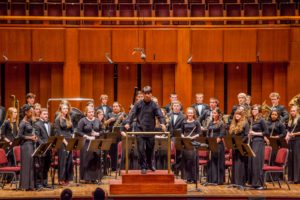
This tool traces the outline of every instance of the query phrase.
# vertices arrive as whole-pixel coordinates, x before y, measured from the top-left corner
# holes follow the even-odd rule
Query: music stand
[[[182,132],[182,130],[180,129],[175,129],[173,133],[173,137],[177,138],[178,136],[180,139]]]
[[[51,143],[50,148],[54,149],[54,150],[58,151],[61,147],[62,146],[64,137],[62,136],[50,136],[48,139],[48,143]],[[54,189],[54,185],[55,171],[55,163],[53,166],[53,171],[51,179],[52,189]],[[55,156],[56,155],[52,156],[52,162],[56,163],[55,162]]]
[[[121,136],[120,132],[109,132],[108,134],[107,132],[105,139],[110,139],[112,140],[112,144],[110,145],[116,144],[117,146],[118,141],[120,141]],[[117,125],[114,129],[114,131],[117,131],[118,129]],[[118,160],[118,154],[116,154],[116,163]],[[111,175],[111,171],[113,170],[110,170],[110,177]],[[116,148],[114,145],[112,148]],[[110,150],[109,148],[107,152],[109,153],[108,151]],[[111,165],[110,167],[112,167]]]
[[[199,155],[197,153],[201,146],[199,145],[200,146],[193,145],[192,140],[189,138],[184,138],[176,137],[175,140],[176,141],[175,144],[176,149],[179,148],[181,150],[188,150],[195,151],[196,153],[196,157]],[[197,167],[195,167],[195,173],[196,177],[195,184],[195,188],[188,191],[191,192],[201,192],[203,191],[199,188],[198,188],[197,171]],[[197,164],[198,166],[197,160],[196,158],[196,166]]]
[[[75,150],[73,151],[81,150],[85,143],[85,138],[81,137],[77,137],[73,138],[70,138],[66,141],[68,141],[68,146],[67,144],[66,149],[72,157],[72,151]],[[76,174],[78,174],[76,171],[75,177],[75,181],[77,186],[79,186],[78,175]],[[77,169],[76,170],[77,172]]]
[[[93,140],[90,140],[90,142],[88,146],[87,151],[89,151],[96,152],[100,150],[100,171],[102,168],[103,161],[102,156],[103,156],[102,153],[103,151],[107,151],[109,150],[112,143],[112,140],[110,139],[97,139]],[[102,182],[102,176],[100,176],[98,183],[99,184],[103,183]]]

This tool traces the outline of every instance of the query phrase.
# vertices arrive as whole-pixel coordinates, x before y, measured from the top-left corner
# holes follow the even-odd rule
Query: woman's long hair
[[[9,107],[7,111],[6,117],[6,121],[7,119],[10,123],[11,128],[13,131],[13,112],[17,112],[17,109],[13,107]],[[17,125],[17,130],[19,129],[18,124],[18,120],[17,122],[18,119],[18,115],[15,120],[17,120],[15,121]]]
[[[234,115],[233,119],[230,125],[229,132],[231,134],[239,134],[243,131],[244,127],[247,122],[246,114],[245,111],[241,111],[237,110]],[[241,118],[238,120],[236,120],[236,115],[241,115]]]
[[[298,120],[300,117],[299,113],[299,109],[298,106],[294,105],[290,108],[295,108],[297,112],[296,116],[293,118],[292,118],[290,114],[289,116],[288,125],[289,127],[294,126],[296,125]]]
[[[59,112],[57,117],[59,118],[61,124],[62,110],[63,106],[67,106],[68,108],[68,113],[67,113],[65,118],[66,120],[66,122],[67,128],[71,128],[72,126],[72,122],[70,114],[70,109],[69,104],[65,103],[61,103],[59,107]]]

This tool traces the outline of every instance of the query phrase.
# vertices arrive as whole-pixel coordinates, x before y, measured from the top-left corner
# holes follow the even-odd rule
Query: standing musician
[[[182,177],[187,180],[188,183],[194,183],[197,181],[198,177],[198,151],[192,150],[184,150],[186,149],[182,150]],[[201,127],[199,121],[196,120],[196,112],[194,108],[189,106],[186,110],[186,117],[184,121],[182,123],[182,133],[181,137],[184,138],[188,138],[192,140],[193,140],[200,136],[201,132]]]
[[[217,107],[218,109],[219,100],[213,97],[210,98],[209,109],[206,109],[202,116],[199,117],[200,125],[201,123],[201,130],[206,132],[207,130],[207,128],[209,124],[212,120],[212,115],[213,109],[214,111]]]
[[[217,108],[212,111],[212,121],[209,123],[207,137],[211,138],[215,138],[218,145],[218,151],[216,152],[211,152],[211,157],[208,163],[207,181],[208,183],[217,184],[223,184],[223,183],[225,179],[225,150],[223,140],[222,140],[225,134],[225,125],[223,121],[222,120],[222,114],[221,109]]]
[[[108,119],[109,117],[109,113],[113,112],[112,111],[111,107],[107,105],[109,104],[107,104],[108,102],[108,95],[106,94],[102,94],[100,97],[101,104],[97,107],[96,108],[95,110],[102,109],[104,111],[104,115],[105,119]]]
[[[240,93],[237,95],[238,101],[238,105],[234,105],[231,112],[229,120],[230,123],[236,111],[239,107],[243,107],[244,108],[246,113],[250,110],[250,108],[248,104],[247,103],[247,95],[244,93]]]
[[[233,162],[232,167],[232,178],[231,183],[234,184],[238,185],[243,186],[245,185],[247,180],[246,177],[246,171],[247,161],[248,157],[243,157],[238,149],[234,149],[232,152],[232,158]],[[249,125],[248,121],[246,117],[246,113],[243,111],[237,110],[234,115],[229,129],[229,134],[233,136],[234,137],[240,137],[244,140],[243,141],[247,140],[248,135],[249,131]]]
[[[10,144],[8,145],[12,145],[13,141],[18,137],[18,129],[19,131],[18,122],[18,116],[17,109],[13,107],[9,107],[8,109],[6,118],[3,124],[2,125],[0,133],[1,133],[1,140],[4,140]],[[13,151],[10,149],[6,149],[7,157],[9,166],[13,166],[15,164]]]
[[[288,180],[294,183],[300,183],[300,151],[299,153],[300,145],[300,122],[299,107],[295,105],[293,105],[290,110],[290,115],[287,128],[287,133],[286,138],[288,142],[289,149],[288,168]]]
[[[178,101],[178,95],[175,93],[171,93],[169,99],[170,97],[170,103],[168,104],[164,107],[167,113],[169,114],[171,111],[172,102],[177,101]],[[181,110],[182,112],[182,107]]]
[[[286,134],[286,128],[284,124],[280,120],[280,112],[277,110],[272,110],[270,116],[269,120],[267,122],[268,130],[270,134],[270,138],[277,138],[277,139],[281,138],[285,138]],[[272,149],[271,164],[272,165],[273,165],[276,157],[277,152],[276,149]],[[265,138],[266,143],[269,145],[270,143],[271,142],[267,139],[269,138]]]
[[[191,106],[192,107],[195,109],[197,117],[201,118],[201,117],[209,107],[208,105],[203,103],[204,99],[204,94],[202,93],[196,93],[195,98],[196,96],[196,103]]]
[[[181,103],[178,101],[174,101],[172,104],[172,111],[169,116],[170,122],[169,120],[168,131],[170,132],[173,143],[175,143],[175,137],[177,137],[173,134],[177,131],[177,132],[181,132],[182,130],[182,124],[185,119],[185,117],[180,110],[181,110]],[[175,171],[175,174],[178,174],[181,167],[181,161],[182,157],[181,150],[176,150],[176,158],[175,162],[173,166],[173,170]]]
[[[95,183],[98,179],[99,181],[101,173],[100,158],[100,152],[98,151],[94,152],[92,151],[88,151],[88,147],[91,141],[95,139],[96,137],[100,136],[102,130],[101,123],[99,119],[94,117],[94,107],[92,106],[87,106],[85,110],[86,116],[79,121],[77,129],[77,133],[82,137],[86,138],[85,144],[83,148],[81,149],[80,154],[80,179],[85,181]]]
[[[36,95],[32,93],[27,93],[26,96],[26,104],[23,105],[20,109],[20,119],[23,119],[24,117],[22,112],[23,108],[25,105],[29,105],[33,107],[35,102]]]
[[[21,162],[20,183],[20,188],[24,190],[33,190],[34,188],[34,165],[32,155],[34,151],[35,143],[36,143],[38,138],[37,137],[34,132],[35,131],[32,125],[32,121],[31,121],[33,110],[32,106],[25,104],[22,108],[23,115],[24,117],[23,119],[20,123],[19,132],[18,134],[22,141],[21,142]]]
[[[280,114],[280,118],[279,120],[283,123],[285,124],[288,120],[289,119],[289,115],[286,109],[283,105],[279,105],[280,96],[279,93],[275,92],[271,92],[273,93],[270,93],[269,97],[271,101],[272,104],[271,109],[272,110],[278,110],[279,114]]]
[[[34,123],[38,121],[39,121],[41,112],[41,105],[39,103],[35,103],[33,106],[33,113],[32,120]]]
[[[64,137],[63,144],[59,150],[58,155],[58,166],[59,164],[58,172],[58,176],[59,184],[63,185],[65,186],[69,184],[69,181],[73,180],[73,163],[72,152],[68,152],[66,149],[68,142],[67,140],[73,137],[73,126],[70,115],[70,107],[68,103],[61,103],[59,107],[58,115],[57,116],[54,123],[55,132],[57,136],[62,136]]]
[[[265,136],[269,136],[268,128],[265,121],[262,116],[261,109],[262,108],[258,105],[256,104],[252,106],[252,117],[250,123],[250,130],[248,135],[251,142],[251,147],[253,151],[256,156],[249,159],[249,166],[248,164],[249,170],[249,182],[252,186],[255,189],[262,190],[263,188],[263,177],[264,155],[265,145],[264,138]]]
[[[105,122],[109,132],[111,132],[115,131],[114,128],[119,127],[121,126],[122,122],[125,118],[126,114],[125,112],[121,112],[121,106],[118,102],[114,102],[112,108],[112,112],[108,114],[108,120]],[[111,159],[111,165],[112,171],[116,171],[117,167],[117,154],[118,142],[121,140],[117,140],[116,143],[113,143],[110,148],[109,154]]]
[[[50,122],[48,120],[48,110],[45,108],[41,108],[40,111],[40,115],[39,120],[34,123],[34,127],[36,131],[36,134],[38,138],[38,144],[40,145],[48,142],[48,138],[52,135],[52,131]],[[48,187],[48,172],[50,168],[51,162],[51,152],[47,150],[45,157],[42,157],[38,159],[39,164],[39,168],[37,172],[37,180],[36,178],[37,183],[36,184],[37,188]]]
[[[152,101],[152,89],[150,86],[146,86],[143,88],[144,100],[137,102],[131,110],[127,118],[123,122],[122,124],[126,130],[129,130],[130,125],[135,117],[137,118],[136,127],[136,131],[147,132],[153,132],[155,129],[155,121],[157,116],[159,120],[163,131],[166,131],[165,121],[163,116],[159,107],[156,103]],[[137,141],[139,156],[139,162],[141,169],[141,174],[146,174],[148,168],[155,172],[155,168],[152,164],[152,160],[154,148],[154,135],[137,135]],[[126,136],[126,132],[121,132],[122,136]]]
[[[5,119],[5,108],[4,107],[0,105],[0,127],[1,127]],[[0,99],[1,101],[1,96]]]

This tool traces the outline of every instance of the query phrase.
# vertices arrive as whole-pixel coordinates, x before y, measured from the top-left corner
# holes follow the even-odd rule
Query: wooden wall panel
[[[106,76],[110,76],[109,74],[105,74],[104,71],[104,65],[102,64],[96,64],[94,65],[93,74],[93,96],[95,103],[95,105],[100,105],[100,95],[104,93],[105,87],[114,87],[111,85],[112,86],[105,85],[104,77]],[[112,79],[112,76],[111,77]]]
[[[262,100],[261,104],[265,99],[269,105],[270,104],[269,95],[274,89],[274,65],[270,63],[265,63],[261,65],[262,69],[262,86],[261,84],[262,90]]]
[[[132,100],[134,91],[134,87],[137,86],[137,65],[133,64],[122,64],[118,65],[118,75],[119,79],[118,80],[118,101],[124,108],[127,113],[130,109],[130,105],[132,104]]]
[[[200,30],[192,30],[191,35],[191,54],[193,57],[193,62],[222,62],[223,60],[223,30],[217,29],[204,29]]]
[[[63,96],[63,64],[49,64],[49,68],[51,69],[50,78],[51,76],[51,89],[48,91],[51,91],[51,98],[62,98]],[[59,104],[58,100],[54,102],[52,102],[48,105],[50,106],[49,110],[50,116],[49,116],[51,120],[54,120],[55,112],[57,111]]]
[[[259,29],[258,32],[258,49],[259,61],[276,62],[285,62],[289,61],[290,47],[290,29]]]
[[[65,29],[33,29],[32,32],[32,61],[35,62],[64,62],[65,58]]]
[[[18,100],[19,100],[20,106],[21,107],[25,102],[25,97],[26,93],[25,82],[26,82],[25,77],[25,64],[6,64],[5,67],[5,73],[6,71],[5,80],[5,98],[6,96],[5,102],[5,106],[7,109],[10,105],[9,99],[10,95],[15,95]]]
[[[95,62],[107,62],[105,55],[107,53],[111,55],[111,47],[112,43],[111,36],[111,31],[109,30],[87,29],[80,29],[79,32],[79,61],[82,62],[88,63]]]
[[[262,99],[262,68],[261,64],[255,63],[256,64],[252,64],[252,81],[251,90],[252,104],[261,104],[263,100]]]
[[[228,83],[227,81],[228,87],[228,91],[227,95],[228,99],[227,112],[230,113],[232,109],[233,105],[237,105],[238,103],[237,97],[238,93],[243,92],[247,94],[247,64],[243,64],[239,63],[240,64],[228,64]]]
[[[152,65],[150,64],[143,64],[141,68],[141,90],[144,86],[148,85],[151,85],[152,75]]]
[[[0,50],[1,58],[0,58],[2,62],[6,60],[1,56],[4,55],[8,58],[8,62],[18,61],[25,62],[31,61],[31,30],[29,29],[0,29]]]
[[[151,84],[152,88],[152,92],[153,96],[157,97],[158,101],[160,106],[164,106],[162,90],[163,81],[162,80],[162,67],[158,64],[153,64],[152,67],[152,82]],[[143,74],[142,76],[148,76]]]
[[[162,91],[163,97],[161,103],[162,101],[162,105],[165,105],[169,103],[169,98],[171,93],[177,93],[175,90],[175,66],[170,64],[166,65],[162,65],[162,78],[163,82],[162,87]],[[181,102],[182,101],[184,97],[179,94],[178,93],[178,98]],[[186,84],[182,84],[183,87]]]
[[[113,30],[112,33],[112,58],[114,62],[127,62],[125,63],[131,62],[135,62],[140,63],[144,61],[140,58],[140,54],[141,53],[137,52],[133,54],[134,50],[134,48],[143,48],[144,46],[143,32],[140,30],[130,30],[124,29],[126,30]]]
[[[274,85],[273,90],[279,93],[280,95],[280,104],[287,105],[287,90],[286,92],[287,84],[287,64],[281,63],[276,63],[274,69],[274,76],[273,81],[274,79]]]
[[[114,99],[114,83],[113,81],[114,67],[113,65],[107,65],[107,64],[103,66],[104,68],[104,94],[107,94],[109,98],[108,103],[110,106],[113,103]]]
[[[40,69],[42,66],[42,64],[31,64],[29,68],[29,82],[30,92],[36,94],[36,102],[40,102]]]
[[[257,31],[254,29],[234,29],[232,30],[228,30],[224,31],[224,62],[255,62],[256,60],[256,51]]]
[[[208,64],[193,64],[192,71],[192,75],[193,83],[192,87],[193,93],[193,98],[191,104],[195,102],[195,94],[199,92],[204,94],[204,102],[208,104],[209,104],[209,97],[213,97],[217,98],[220,102],[220,106],[221,110],[224,110],[224,69],[223,64],[219,64],[212,63]]]
[[[168,63],[173,63],[177,62],[177,30],[173,29],[169,29],[167,30],[147,30],[145,31],[146,39],[145,43],[146,45],[146,53],[147,57],[146,60],[147,62]]]

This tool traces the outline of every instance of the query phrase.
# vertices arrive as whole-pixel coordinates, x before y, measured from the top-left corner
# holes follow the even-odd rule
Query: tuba
[[[16,108],[17,112],[17,119],[16,124],[19,124],[19,120],[20,108],[19,100],[17,99],[15,95],[11,95],[10,98],[10,107],[12,107]]]
[[[298,106],[299,109],[300,105],[300,94],[298,94],[292,98],[289,103],[289,106],[295,106],[293,105]]]
[[[265,120],[268,120],[271,113],[272,109],[271,107],[267,105],[266,100],[262,103],[261,107],[262,115]]]

